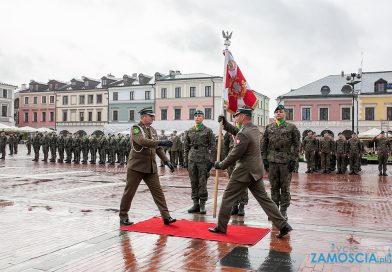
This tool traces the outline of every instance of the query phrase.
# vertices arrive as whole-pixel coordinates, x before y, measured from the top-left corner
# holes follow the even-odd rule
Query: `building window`
[[[167,109],[161,109],[161,120],[167,120]]]
[[[67,111],[63,111],[62,114],[63,112],[62,117],[63,122],[67,122]]]
[[[196,110],[197,109],[192,108],[190,109],[189,110],[189,120],[193,120],[194,118],[194,114]]]
[[[374,108],[372,107],[366,107],[365,110],[365,120],[374,120]]]
[[[84,120],[84,112],[79,112],[79,118],[82,123]]]
[[[2,117],[7,117],[8,109],[7,105],[2,105]]]
[[[344,107],[346,108],[341,108],[341,114],[343,122],[345,120],[350,120],[351,118],[351,109],[348,107]]]
[[[85,103],[85,95],[80,95],[79,98],[79,103],[80,105],[84,105]]]
[[[93,101],[94,95],[88,95],[88,102],[86,103],[90,104],[93,104]]]
[[[211,86],[205,86],[205,97],[211,97],[212,96],[211,91]]]
[[[116,101],[118,100],[118,92],[113,92],[113,100]]]
[[[24,104],[27,105],[29,104],[29,97],[24,97]]]
[[[130,91],[130,100],[134,100],[134,91]]]
[[[181,120],[181,109],[174,109],[174,119],[177,120]]]
[[[206,108],[203,110],[205,110],[204,114],[204,118],[207,119],[212,119],[212,108]]]
[[[135,114],[134,110],[129,110],[129,119],[130,121],[134,121],[135,119]]]
[[[188,96],[192,97],[196,97],[196,87],[190,87],[190,95]]]
[[[46,96],[42,96],[41,98],[41,102],[42,104],[46,104]]]
[[[24,115],[24,122],[28,122],[29,120],[29,116],[28,112],[25,112]]]
[[[286,120],[291,120],[292,122],[293,118],[293,108],[286,108]]]
[[[107,85],[107,80],[105,79],[102,80],[102,85],[105,86]]]
[[[62,97],[63,103],[63,105],[68,105],[68,96],[64,96]]]
[[[328,121],[328,108],[320,108],[319,111],[319,120],[322,121]]]
[[[7,98],[8,97],[8,93],[7,89],[3,89],[3,98]]]
[[[53,104],[55,103],[55,96],[50,96],[50,103]]]
[[[94,113],[90,111],[89,113],[88,111],[88,121],[91,122],[92,122],[93,117],[92,119],[93,114]]]
[[[50,122],[54,122],[54,118],[55,120],[54,116],[54,112],[50,112]]]
[[[102,94],[97,94],[97,98],[96,96],[97,100],[97,104],[102,104],[102,99],[103,101],[102,96],[103,98]]]
[[[161,98],[167,98],[167,88],[161,88]]]
[[[310,121],[310,108],[302,108],[302,120],[305,121]]]
[[[145,91],[145,100],[150,100],[151,98],[151,91]]]
[[[38,97],[33,97],[33,104],[36,104],[34,105],[38,104]]]
[[[113,116],[112,120],[114,121],[118,121],[118,110],[113,110],[112,114],[113,112]]]
[[[37,112],[33,112],[33,122],[37,122],[38,120],[38,116]]]
[[[385,92],[385,88],[386,90],[385,85],[387,84],[383,83],[377,83],[376,86],[376,92]]]
[[[46,112],[42,112],[41,120],[42,122],[46,122]]]
[[[98,111],[97,114],[97,121],[100,122],[102,121],[102,112]]]
[[[180,87],[176,87],[175,90],[175,98],[181,98],[181,88]]]
[[[392,107],[387,107],[387,120],[390,121],[392,120]]]
[[[85,81],[85,87],[88,87],[89,85],[89,81]]]

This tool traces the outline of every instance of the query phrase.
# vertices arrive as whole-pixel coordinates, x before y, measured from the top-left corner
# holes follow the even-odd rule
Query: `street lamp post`
[[[346,81],[347,79],[346,85],[344,85],[341,91],[345,94],[351,94],[352,96],[352,107],[351,112],[352,118],[352,132],[355,132],[354,127],[355,122],[354,121],[354,115],[355,117],[354,110],[354,105],[355,101],[354,100],[357,95],[358,95],[358,91],[355,90],[355,85],[361,82],[361,74],[357,73],[352,73],[346,76]]]

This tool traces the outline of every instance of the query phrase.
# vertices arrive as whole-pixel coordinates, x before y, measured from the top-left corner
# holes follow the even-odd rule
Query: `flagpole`
[[[224,53],[225,57],[224,67],[223,82],[223,87],[225,90],[226,84],[227,65],[229,56],[228,51],[228,47],[230,46],[231,42],[230,40],[232,35],[232,32],[229,34],[227,30],[226,32],[222,31],[223,38],[225,39],[224,46],[225,44],[225,49]],[[219,176],[220,170],[216,169],[215,172],[214,193],[213,215],[213,218],[216,218],[217,208],[218,186],[219,188]],[[219,124],[218,136],[217,155],[217,161],[220,161],[222,145],[222,134],[223,126],[221,121]],[[222,89],[221,110],[220,115],[224,115],[224,99],[223,95],[224,93]]]

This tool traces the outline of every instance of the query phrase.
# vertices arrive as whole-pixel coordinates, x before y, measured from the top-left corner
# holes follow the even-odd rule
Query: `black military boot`
[[[188,208],[188,213],[195,213],[200,212],[200,208],[199,201],[197,200],[193,200],[193,204],[194,202],[193,206],[189,209]]]
[[[238,206],[236,203],[234,206],[233,204],[231,211],[231,215],[238,215]]]
[[[385,172],[384,171],[383,176],[387,176],[389,175]]]
[[[378,175],[379,176],[383,176],[383,173],[380,171]]]
[[[199,204],[200,209],[199,210],[200,214],[206,214],[205,203],[205,201],[200,201],[200,206]]]
[[[243,204],[239,204],[238,209],[238,216],[244,216],[245,214],[244,207],[246,206]]]
[[[304,172],[307,173],[311,173],[311,171],[309,167],[307,171]]]

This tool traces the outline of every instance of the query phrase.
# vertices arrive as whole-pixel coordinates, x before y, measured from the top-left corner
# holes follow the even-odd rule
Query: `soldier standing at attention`
[[[335,143],[335,151],[337,163],[337,170],[338,168],[337,174],[345,174],[347,169],[346,160],[347,162],[346,156],[347,158],[348,150],[348,144],[346,140],[345,139],[344,135],[340,132],[339,134],[338,132],[338,139]]]
[[[373,140],[377,143],[377,147],[378,163],[379,176],[388,176],[387,171],[387,163],[388,159],[391,149],[391,143],[389,139],[385,137],[385,132],[381,131],[380,135],[376,136]]]
[[[224,116],[219,116],[218,121],[222,121],[225,130],[235,136],[234,146],[232,150],[226,158],[221,162],[215,162],[215,169],[227,169],[228,165],[236,164],[228,184],[223,195],[222,202],[220,207],[217,226],[208,229],[210,232],[224,234],[227,232],[227,226],[230,219],[230,211],[233,205],[248,188],[256,199],[269,218],[271,218],[273,223],[280,231],[276,238],[281,238],[290,232],[292,229],[280,212],[276,204],[271,200],[266,192],[262,178],[264,174],[260,149],[260,132],[257,126],[252,123],[252,109],[239,108],[235,115],[236,123],[241,127],[240,129],[229,124]]]
[[[14,147],[13,149],[14,145],[14,138],[12,133],[11,133],[8,138],[9,150],[10,153],[7,155],[13,155]]]
[[[15,133],[14,136],[13,149],[14,147],[14,154],[17,154],[18,152],[18,146],[20,138],[18,133]]]
[[[127,173],[126,184],[123,195],[121,200],[119,218],[120,216],[120,224],[125,225],[130,225],[134,223],[129,221],[128,214],[134,196],[141,181],[144,180],[150,191],[163,219],[164,224],[168,225],[177,221],[171,217],[167,207],[166,201],[159,181],[159,177],[157,172],[156,155],[158,155],[170,169],[174,173],[174,167],[165,155],[162,147],[169,146],[173,143],[168,140],[158,140],[158,136],[156,130],[151,126],[154,120],[155,114],[151,108],[145,108],[139,111],[140,117],[140,121],[137,125],[133,125],[131,129],[133,145],[127,167]]]
[[[355,132],[352,133],[352,138],[348,140],[349,151],[349,155],[350,173],[348,174],[353,175],[358,175],[359,169],[359,163],[360,165],[359,159],[359,155],[361,151],[361,144]]]
[[[86,135],[84,135],[81,140],[81,145],[82,155],[83,157],[82,164],[87,164],[88,160],[89,146],[89,137]]]
[[[61,163],[65,162],[64,161],[64,153],[65,143],[65,139],[64,134],[60,134],[57,141],[57,145],[59,156],[58,162]]]
[[[165,135],[165,130],[161,130],[161,134],[158,136],[159,140],[167,140],[168,138],[169,137]],[[160,167],[164,167],[164,163],[161,159],[160,163]],[[168,148],[164,147],[163,150],[166,156],[167,149]]]
[[[173,130],[173,135],[171,136],[171,140],[173,143],[173,144],[170,148],[170,155],[171,161],[175,168],[176,166],[177,168],[178,163],[180,148],[180,139],[178,135],[176,130]]]
[[[44,156],[44,159],[43,157],[42,161],[47,162],[49,154],[50,142],[51,140],[47,132],[46,131],[44,135],[41,139],[41,144]]]
[[[2,155],[0,159],[4,160],[5,158],[6,152],[7,136],[6,137],[5,132],[1,132],[0,137],[0,152]]]
[[[32,147],[31,143],[32,137],[30,133],[27,138],[26,143],[27,151],[28,151],[27,155],[30,155],[31,153],[31,147]]]
[[[92,164],[96,164],[96,158],[98,145],[98,141],[96,135],[94,134],[89,137],[89,147],[91,156],[90,163]]]
[[[310,130],[307,134],[308,134],[305,138],[302,143],[302,151],[305,155],[306,160],[307,164],[307,171],[304,173],[311,173],[315,171],[315,153],[317,149],[317,145],[318,145],[314,132]]]
[[[188,170],[188,172],[191,183],[193,206],[188,211],[188,213],[194,213],[199,212],[202,214],[206,214],[205,203],[208,199],[207,182],[210,170],[213,166],[216,159],[216,153],[217,151],[215,141],[215,137],[212,130],[203,124],[204,114],[201,110],[196,110],[194,114],[194,119],[195,123],[193,127],[188,130],[185,137],[184,148],[184,165]]]
[[[81,139],[79,134],[75,132],[72,144],[74,154],[74,158],[73,162],[77,164],[81,163],[80,162],[81,146]]]
[[[66,158],[65,162],[67,163],[71,163],[72,157],[73,141],[72,134],[68,134],[65,139],[64,144],[66,154]]]
[[[56,157],[57,141],[57,137],[55,132],[52,132],[52,134],[50,138],[50,149],[51,157],[50,162],[54,162],[56,161]]]
[[[263,156],[263,162],[266,170],[269,171],[269,178],[271,185],[271,195],[272,199],[280,209],[281,214],[287,219],[287,208],[289,207],[291,198],[290,192],[291,174],[294,170],[296,157],[298,154],[300,146],[300,132],[294,124],[290,123],[285,120],[286,113],[283,105],[278,105],[274,112],[275,116],[275,122],[266,126],[262,141],[261,152]]]
[[[39,155],[41,143],[41,135],[40,133],[36,133],[34,137],[32,139],[32,144],[34,152],[34,159],[31,161],[36,161],[36,163],[39,159]]]
[[[331,155],[333,151],[334,147],[334,143],[329,136],[329,135],[326,131],[323,136],[324,136],[320,141],[320,146],[321,166],[322,170],[323,168],[323,173],[330,173],[330,163]]]

